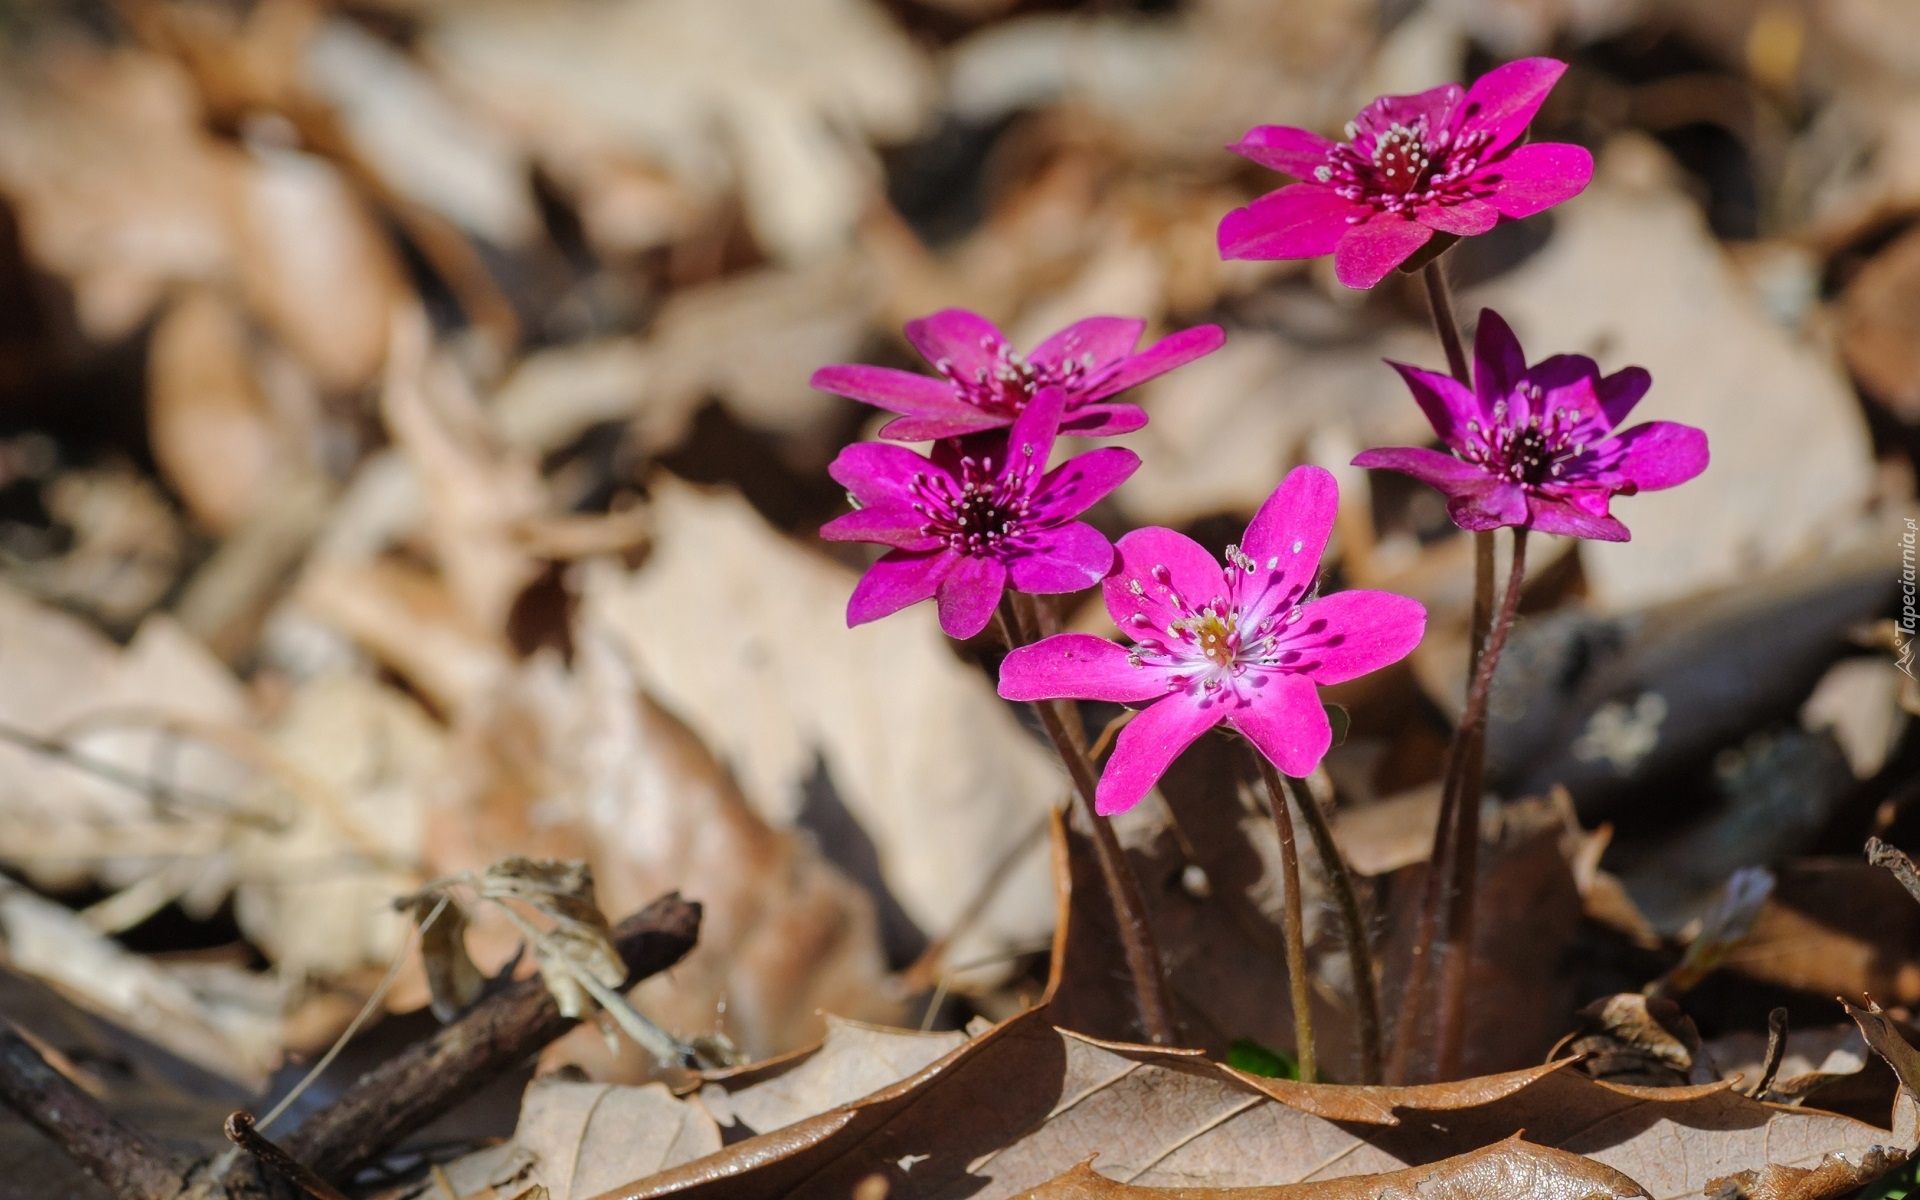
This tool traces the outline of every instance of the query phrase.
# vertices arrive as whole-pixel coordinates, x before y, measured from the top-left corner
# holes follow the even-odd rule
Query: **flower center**
[[[1197,682],[1210,691],[1226,687],[1252,667],[1288,669],[1299,656],[1284,644],[1288,632],[1301,617],[1306,587],[1296,582],[1277,604],[1267,604],[1264,591],[1244,595],[1242,589],[1264,574],[1268,589],[1284,577],[1278,557],[1260,565],[1234,545],[1227,548],[1229,593],[1196,606],[1174,588],[1170,571],[1161,564],[1148,572],[1164,603],[1176,614],[1163,629],[1156,629],[1143,610],[1131,616],[1129,634],[1137,644],[1129,659],[1136,665],[1154,664],[1185,669],[1175,686]],[[1148,585],[1137,579],[1129,586],[1134,595],[1146,598]],[[1249,625],[1244,622],[1253,609],[1266,613]],[[1235,571],[1245,574],[1246,580],[1235,579]]]
[[[913,509],[924,518],[921,535],[939,538],[951,549],[970,556],[992,557],[1000,553],[1007,543],[1024,533],[1031,514],[1032,446],[1022,446],[1028,460],[1003,477],[995,477],[993,458],[961,458],[958,482],[944,474],[915,473],[912,481]]]
[[[1387,120],[1375,103],[1346,127],[1348,142],[1337,144],[1329,151],[1326,163],[1315,169],[1314,177],[1346,199],[1385,212],[1403,214],[1416,206],[1453,204],[1474,197],[1473,176],[1480,166],[1491,135],[1482,130],[1459,136],[1446,126],[1435,131],[1425,114],[1406,120]]]
[[[958,398],[987,412],[1016,417],[1041,387],[1060,386],[1072,397],[1092,386],[1095,357],[1088,351],[1074,357],[1070,347],[1056,362],[1034,364],[1007,343],[994,344],[983,339],[982,346],[993,353],[992,365],[976,367],[970,376],[961,373],[950,359],[942,358],[934,363],[935,370],[949,382]]]
[[[1458,456],[1524,486],[1544,485],[1561,475],[1567,460],[1585,453],[1582,412],[1569,406],[1558,406],[1542,415],[1543,391],[1538,385],[1522,385],[1524,399],[1528,401],[1529,418],[1523,423],[1510,421],[1511,407],[1507,401],[1497,402],[1494,409],[1495,424],[1485,428],[1477,419],[1467,422],[1468,443]]]

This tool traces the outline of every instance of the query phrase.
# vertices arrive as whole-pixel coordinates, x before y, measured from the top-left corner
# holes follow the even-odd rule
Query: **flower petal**
[[[1227,720],[1284,774],[1298,778],[1310,775],[1331,746],[1331,725],[1313,682],[1305,676],[1273,671],[1262,672],[1257,687],[1245,688],[1239,704],[1228,712]]]
[[[1482,468],[1445,453],[1425,448],[1409,447],[1391,447],[1364,451],[1353,460],[1353,465],[1365,468],[1398,471],[1449,495],[1474,492],[1484,488],[1491,478]]]
[[[1425,630],[1426,610],[1416,601],[1390,592],[1348,589],[1305,604],[1298,620],[1282,634],[1281,663],[1290,671],[1308,676],[1320,686],[1342,683],[1399,661],[1417,646]]]
[[[849,602],[847,617],[849,628],[886,616],[932,596],[960,558],[951,551],[919,552],[896,550],[880,558],[856,584]]]
[[[1112,754],[1103,771],[1096,790],[1096,811],[1102,815],[1114,815],[1131,809],[1159,779],[1179,754],[1221,719],[1226,710],[1220,694],[1180,692],[1154,703],[1121,729]]]
[[[1074,323],[1050,336],[1026,356],[1036,367],[1056,364],[1066,360],[1081,360],[1088,371],[1097,371],[1127,358],[1133,351],[1147,323],[1142,319],[1110,316],[1093,316]],[[1091,354],[1092,362],[1086,365],[1083,358]]]
[[[1167,694],[1169,673],[1166,669],[1138,664],[1125,648],[1104,638],[1082,633],[1060,634],[1014,650],[1001,663],[998,693],[1004,699],[1021,701],[1068,698],[1125,703],[1151,700]]]
[[[1600,379],[1596,387],[1602,408],[1610,428],[1620,425],[1650,388],[1652,380],[1649,372],[1642,367],[1630,366]]]
[[[1396,216],[1381,214],[1361,224],[1349,227],[1334,249],[1336,278],[1348,288],[1365,289],[1375,286],[1430,239],[1434,231],[1425,225]]]
[[[1486,410],[1474,392],[1448,375],[1388,360],[1389,364],[1399,373],[1440,439],[1451,446],[1464,446],[1468,435],[1467,426],[1470,421],[1487,422]]]
[[[1706,433],[1698,428],[1674,422],[1656,421],[1632,427],[1612,439],[1621,455],[1611,469],[1639,491],[1667,489],[1689,480],[1706,470],[1710,458]],[[1594,448],[1595,455],[1606,456],[1608,447]]]
[[[1333,474],[1318,466],[1304,465],[1292,469],[1256,512],[1244,535],[1240,550],[1255,562],[1256,570],[1252,574],[1233,572],[1244,625],[1250,625],[1302,599],[1311,588],[1338,511],[1338,486]]]
[[[1467,198],[1447,203],[1422,206],[1415,210],[1414,217],[1419,223],[1436,230],[1458,236],[1475,236],[1486,233],[1497,224],[1502,214],[1497,208],[1487,202],[1471,198]]]
[[[1047,521],[1065,520],[1078,516],[1114,490],[1138,469],[1141,459],[1132,451],[1117,447],[1105,447],[1071,458],[1042,478],[1034,490],[1031,511],[1034,518]]]
[[[953,388],[944,380],[901,370],[857,364],[836,364],[817,369],[809,380],[812,387],[901,414],[936,415],[979,411],[955,396]]]
[[[1125,534],[1116,545],[1118,564],[1101,585],[1109,614],[1123,632],[1139,641],[1141,634],[1161,641],[1168,625],[1209,604],[1226,600],[1229,586],[1219,563],[1197,542],[1168,528],[1146,527]]]
[[[1507,63],[1483,75],[1471,86],[1458,110],[1457,130],[1462,134],[1484,131],[1491,137],[1487,152],[1497,151],[1513,143],[1525,130],[1551,90],[1567,69],[1567,64],[1550,58],[1536,57]]]
[[[1449,516],[1457,526],[1468,531],[1481,532],[1502,527],[1529,524],[1528,493],[1522,486],[1502,479],[1487,477],[1473,487],[1449,491],[1448,510]]]
[[[1573,197],[1585,189],[1593,175],[1593,160],[1589,151],[1579,146],[1561,143],[1534,143],[1519,147],[1503,158],[1489,164],[1476,174],[1476,182],[1493,188],[1485,202],[1509,218],[1522,218],[1533,215]]]
[[[878,432],[882,438],[905,442],[931,441],[959,437],[1008,426],[1012,419],[1006,415],[990,413],[963,403],[960,409],[951,415],[929,416],[903,416],[886,424]]]
[[[957,375],[970,378],[980,371],[991,372],[998,363],[1001,351],[1007,344],[1004,336],[996,326],[978,314],[963,309],[947,309],[906,323],[904,331],[906,337],[927,361],[937,366],[944,360]]]
[[[1111,571],[1115,556],[1112,544],[1098,530],[1082,522],[1074,521],[1023,536],[1008,564],[1009,573],[1014,587],[1021,592],[1044,594],[1075,592],[1095,586]]]
[[[1117,372],[1087,394],[1089,399],[1098,399],[1113,395],[1216,351],[1224,342],[1224,332],[1218,325],[1201,325],[1167,336],[1124,362]]]
[[[1016,472],[1025,472],[1035,484],[1045,473],[1066,403],[1066,394],[1062,388],[1050,386],[1041,389],[1026,405],[1009,430],[999,474],[1004,479]]]
[[[1378,143],[1378,137],[1397,125],[1412,127],[1424,120],[1432,134],[1448,128],[1466,92],[1459,84],[1447,83],[1423,92],[1407,95],[1388,95],[1375,98],[1355,117],[1352,144],[1364,156],[1372,155]]]
[[[1571,503],[1551,497],[1535,496],[1530,501],[1529,527],[1540,532],[1602,541],[1625,542],[1630,540],[1630,531],[1612,515],[1596,515],[1585,511]]]
[[[1000,562],[987,558],[959,556],[953,568],[940,583],[936,595],[939,619],[943,631],[953,638],[964,640],[977,635],[990,623],[1005,586],[1008,571]]]
[[[918,498],[912,487],[916,476],[945,473],[941,467],[906,447],[877,442],[858,442],[843,448],[827,469],[830,477],[847,489],[863,505],[892,503],[910,507]]]
[[[1350,218],[1370,215],[1371,209],[1340,197],[1331,189],[1316,183],[1296,183],[1272,192],[1224,216],[1217,230],[1218,250],[1222,258],[1266,260],[1315,257],[1334,252],[1344,236],[1355,227]]]
[[[831,520],[820,528],[819,534],[824,540],[876,543],[911,551],[927,551],[935,549],[942,544],[941,539],[922,533],[926,525],[926,517],[910,508],[894,503],[887,503],[859,509]]]
[[[1084,437],[1116,436],[1138,430],[1149,422],[1144,410],[1133,404],[1107,404],[1095,403],[1077,406],[1067,414],[1060,428],[1062,434]]]
[[[1304,129],[1282,126],[1259,126],[1249,130],[1239,141],[1228,147],[1230,151],[1268,168],[1307,180],[1311,179],[1315,168],[1326,164],[1336,143]]]
[[[1490,413],[1496,403],[1508,398],[1527,375],[1527,365],[1521,345],[1507,321],[1491,308],[1482,308],[1475,333],[1473,372],[1475,388],[1483,412]]]

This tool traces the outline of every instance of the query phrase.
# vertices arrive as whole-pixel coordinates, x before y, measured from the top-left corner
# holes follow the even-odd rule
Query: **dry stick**
[[[235,1111],[226,1119],[224,1131],[229,1140],[281,1176],[317,1200],[348,1200],[344,1193],[316,1175],[277,1144],[258,1132],[253,1117],[245,1111]]]
[[[468,1014],[361,1077],[334,1102],[305,1121],[283,1141],[286,1150],[322,1178],[341,1179],[572,1028],[576,1020],[562,1016],[552,996],[538,977],[517,982],[476,1005]],[[614,942],[629,970],[629,985],[671,967],[693,947],[699,927],[700,906],[673,894],[657,900],[615,927]]]
[[[1170,996],[1139,884],[1108,819],[1096,811],[1097,776],[1080,739],[1072,733],[1060,701],[1036,701],[1032,707],[1068,771],[1093,831],[1093,844],[1112,908],[1139,1006],[1142,1024],[1149,1043],[1168,1046],[1177,1045]],[[1026,628],[1011,598],[995,613],[1000,633],[1011,650],[1027,643]]]
[[[60,1074],[15,1030],[0,1022],[0,1101],[58,1144],[81,1167],[106,1187],[119,1200],[160,1200],[180,1193],[187,1167],[148,1140],[144,1134],[116,1119],[96,1100]]]
[[[1310,1006],[1310,992],[1304,933],[1304,918],[1296,837],[1283,782],[1279,772],[1257,749],[1249,749],[1264,780],[1281,852],[1283,894],[1285,909],[1283,926],[1299,1076],[1304,1083],[1317,1080],[1317,1060]]]
[[[1444,782],[1422,901],[1417,918],[1408,974],[1400,1004],[1388,1075],[1393,1082],[1410,1082],[1414,1044],[1423,1031],[1413,1017],[1425,1010],[1446,879],[1451,876],[1450,851],[1458,840],[1459,807],[1453,790]],[[1421,273],[1435,331],[1442,344],[1452,377],[1463,386],[1472,387],[1468,358],[1459,330],[1442,258],[1426,263]],[[1477,668],[1492,620],[1495,571],[1493,533],[1475,532],[1475,584],[1468,669],[1470,678]],[[1455,732],[1456,741],[1463,735],[1464,722]]]
[[[1768,1019],[1769,1032],[1768,1043],[1760,1077],[1746,1093],[1751,1099],[1763,1099],[1772,1087],[1785,1053],[1787,1038],[1789,1011],[1784,1007],[1775,1007],[1770,1011]]]
[[[1363,1084],[1381,1083],[1383,1063],[1382,1027],[1374,963],[1368,932],[1370,924],[1353,879],[1352,872],[1338,846],[1325,813],[1305,781],[1285,775],[1286,783],[1302,815],[1340,912],[1353,983],[1355,1014],[1361,1048]]]
[[[1870,837],[1865,846],[1865,855],[1869,864],[1882,867],[1890,871],[1916,901],[1920,901],[1920,870],[1909,856],[1877,837]]]
[[[1448,779],[1456,803],[1455,841],[1448,865],[1450,891],[1439,994],[1437,1067],[1439,1080],[1451,1079],[1457,1072],[1463,1047],[1476,906],[1481,790],[1479,774],[1492,679],[1515,620],[1524,582],[1527,527],[1513,528],[1512,561],[1504,597],[1476,667],[1461,723],[1450,749]]]

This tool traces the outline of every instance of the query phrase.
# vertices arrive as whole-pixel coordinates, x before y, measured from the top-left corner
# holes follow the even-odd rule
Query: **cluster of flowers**
[[[855,508],[822,528],[823,537],[890,546],[854,589],[847,620],[860,625],[932,597],[947,634],[968,639],[988,626],[1006,588],[1045,595],[1101,586],[1110,616],[1132,645],[1069,632],[1015,649],[1002,664],[999,693],[1011,700],[1088,699],[1148,706],[1122,730],[1098,785],[1097,810],[1113,814],[1135,805],[1185,747],[1223,720],[1289,776],[1309,775],[1331,744],[1330,722],[1316,690],[1392,664],[1411,652],[1424,633],[1425,611],[1415,600],[1375,590],[1318,594],[1319,565],[1339,504],[1334,476],[1318,467],[1297,467],[1277,486],[1222,564],[1192,539],[1167,528],[1139,528],[1113,544],[1079,517],[1130,477],[1141,460],[1126,448],[1098,448],[1048,468],[1057,435],[1112,436],[1141,428],[1147,414],[1114,396],[1217,349],[1225,337],[1217,326],[1194,327],[1137,352],[1145,322],[1111,317],[1083,319],[1022,355],[982,316],[951,309],[908,324],[905,336],[934,367],[935,376],[861,365],[832,365],[815,373],[814,386],[900,414],[879,432],[896,441],[933,441],[931,456],[880,441],[849,446],[830,468]],[[1334,143],[1302,129],[1259,127],[1232,148],[1257,162],[1301,179],[1225,217],[1218,238],[1224,258],[1301,258],[1332,253],[1342,283],[1370,288],[1440,233],[1458,238],[1540,211],[1581,191],[1592,173],[1587,151],[1566,144],[1515,145],[1565,66],[1533,58],[1494,70],[1466,91],[1456,86],[1373,101]],[[1707,466],[1704,433],[1666,421],[1615,431],[1652,382],[1639,367],[1606,375],[1586,356],[1556,355],[1529,367],[1509,325],[1489,309],[1479,319],[1471,384],[1404,364],[1394,364],[1446,448],[1371,449],[1355,464],[1404,472],[1446,493],[1454,522],[1471,531],[1508,526],[1621,542],[1629,532],[1609,511],[1611,497],[1680,484]]]

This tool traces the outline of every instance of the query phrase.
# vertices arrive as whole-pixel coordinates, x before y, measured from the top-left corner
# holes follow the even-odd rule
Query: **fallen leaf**
[[[722,1143],[719,1129],[702,1108],[675,1097],[664,1085],[620,1086],[545,1078],[534,1081],[526,1090],[513,1143],[533,1156],[532,1182],[545,1187],[555,1200],[584,1200],[631,1179],[666,1170],[717,1151]]]
[[[1554,237],[1543,250],[1510,274],[1467,295],[1469,311],[1483,302],[1510,316],[1522,341],[1538,356],[1550,351],[1592,353],[1608,371],[1634,363],[1651,371],[1655,383],[1633,418],[1678,420],[1705,429],[1713,450],[1713,465],[1685,488],[1620,500],[1616,511],[1635,531],[1631,543],[1583,543],[1580,562],[1597,604],[1612,612],[1689,595],[1705,587],[1735,584],[1817,549],[1864,510],[1871,486],[1872,450],[1857,404],[1827,356],[1775,325],[1735,277],[1694,205],[1676,185],[1670,160],[1651,140],[1622,139],[1602,153],[1594,182],[1582,195],[1555,210]]]
[[[606,561],[586,564],[582,604],[585,624],[605,630],[652,696],[679,715],[729,764],[753,807],[777,827],[793,823],[804,786],[823,766],[837,794],[875,846],[884,882],[921,931],[947,932],[994,865],[1012,849],[1064,785],[1061,775],[978,673],[954,660],[928,605],[849,632],[843,618],[852,574],[782,539],[737,496],[706,494],[664,476],[654,488],[655,548],[643,566],[629,573]],[[949,951],[955,962],[991,957],[1044,935],[1051,920],[1051,885],[1037,856],[1017,865],[981,918]]]
[[[1098,1042],[1052,1029],[1039,1008],[994,1027],[929,1067],[861,1101],[734,1145],[714,1155],[604,1193],[603,1200],[670,1196],[845,1196],[859,1180],[878,1172],[901,1197],[964,1193],[984,1198],[1015,1196],[1091,1159],[1102,1176],[1141,1186],[1231,1188],[1374,1177],[1500,1145],[1524,1129],[1526,1142],[1586,1159],[1589,1179],[1606,1167],[1662,1200],[1701,1193],[1721,1180],[1800,1179],[1799,1200],[1839,1196],[1899,1162],[1914,1147],[1914,1100],[1903,1091],[1894,1133],[1837,1115],[1762,1105],[1716,1084],[1683,1090],[1611,1086],[1553,1066],[1454,1083],[1411,1088],[1363,1088],[1305,1084],[1240,1075],[1190,1053]]]
[[[736,1088],[728,1074],[716,1075],[701,1093],[711,1108],[722,1107],[750,1132],[769,1132],[848,1104],[914,1074],[968,1041],[966,1033],[958,1031],[931,1033],[894,1029],[829,1017],[825,1038],[818,1048],[780,1064],[776,1074],[752,1067],[734,1074],[752,1080]]]

